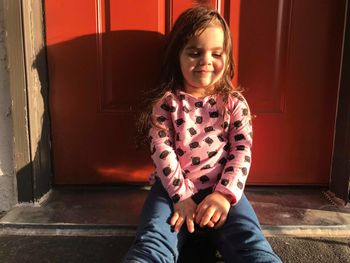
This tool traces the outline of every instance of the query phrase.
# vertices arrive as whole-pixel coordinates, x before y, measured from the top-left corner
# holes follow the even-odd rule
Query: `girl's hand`
[[[197,205],[196,204],[191,198],[188,198],[175,204],[174,205],[174,212],[170,220],[170,225],[173,226],[175,231],[178,232],[180,231],[181,227],[185,220],[186,220],[187,228],[190,233],[194,233],[194,218]]]
[[[196,210],[196,215],[195,219],[196,223],[200,225],[201,228],[205,226],[218,228],[222,226],[225,222],[230,208],[230,203],[227,198],[222,194],[218,192],[214,192],[207,196],[198,206]]]

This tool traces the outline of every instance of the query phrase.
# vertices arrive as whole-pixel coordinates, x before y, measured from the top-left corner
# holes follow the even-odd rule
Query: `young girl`
[[[151,94],[147,109],[140,119],[141,127],[151,145],[151,155],[157,171],[151,176],[154,183],[144,206],[135,241],[123,262],[177,262],[182,245],[188,236],[197,231],[207,231],[226,262],[281,262],[264,237],[254,211],[243,193],[251,162],[252,133],[251,116],[247,102],[239,92],[234,89],[231,82],[234,70],[231,37],[229,29],[225,21],[216,11],[206,7],[196,7],[187,10],[180,15],[168,37],[160,84]]]

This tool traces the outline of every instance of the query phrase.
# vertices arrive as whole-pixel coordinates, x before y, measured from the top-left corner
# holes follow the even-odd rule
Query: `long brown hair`
[[[180,53],[188,42],[193,36],[201,34],[210,24],[214,22],[220,24],[223,30],[224,36],[224,51],[227,57],[225,65],[225,70],[222,77],[218,82],[215,88],[216,93],[221,94],[225,103],[227,103],[228,97],[235,89],[231,82],[234,75],[234,67],[232,47],[232,42],[230,30],[224,18],[215,10],[206,6],[198,6],[186,10],[179,16],[174,25],[166,40],[166,44],[162,64],[161,72],[158,84],[154,89],[148,91],[144,103],[144,109],[141,113],[137,122],[137,144],[142,145],[147,141],[147,137],[151,123],[152,106],[167,94],[171,93],[175,95],[177,90],[181,89],[184,83],[179,60]]]

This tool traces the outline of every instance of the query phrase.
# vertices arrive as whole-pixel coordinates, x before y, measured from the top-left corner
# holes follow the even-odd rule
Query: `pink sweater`
[[[251,161],[252,131],[250,110],[247,103],[241,94],[237,92],[229,97],[227,111],[223,111],[223,102],[220,95],[211,95],[201,99],[196,98],[184,92],[180,91],[175,95],[170,94],[154,106],[152,116],[153,124],[150,130],[151,153],[156,169],[153,175],[159,178],[174,203],[190,197],[200,190],[210,187],[214,190],[230,196],[233,204],[237,203],[241,197],[250,167]]]

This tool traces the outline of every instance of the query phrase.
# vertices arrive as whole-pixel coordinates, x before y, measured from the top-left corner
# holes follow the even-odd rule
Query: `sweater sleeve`
[[[172,119],[172,115],[177,109],[176,105],[172,105],[170,99],[164,99],[154,105],[152,113],[152,121],[149,133],[151,152],[151,156],[156,168],[156,177],[160,179],[161,183],[168,193],[173,202],[176,203],[192,196],[196,192],[195,187],[192,181],[185,178],[185,173],[183,172],[174,149],[174,129]]]
[[[241,94],[235,93],[232,98],[233,107],[229,110],[230,118],[229,142],[228,145],[229,149],[228,154],[227,161],[223,170],[221,178],[215,187],[215,190],[229,197],[232,205],[235,205],[241,198],[250,168],[251,162],[252,134],[252,123],[250,111],[248,104]]]

